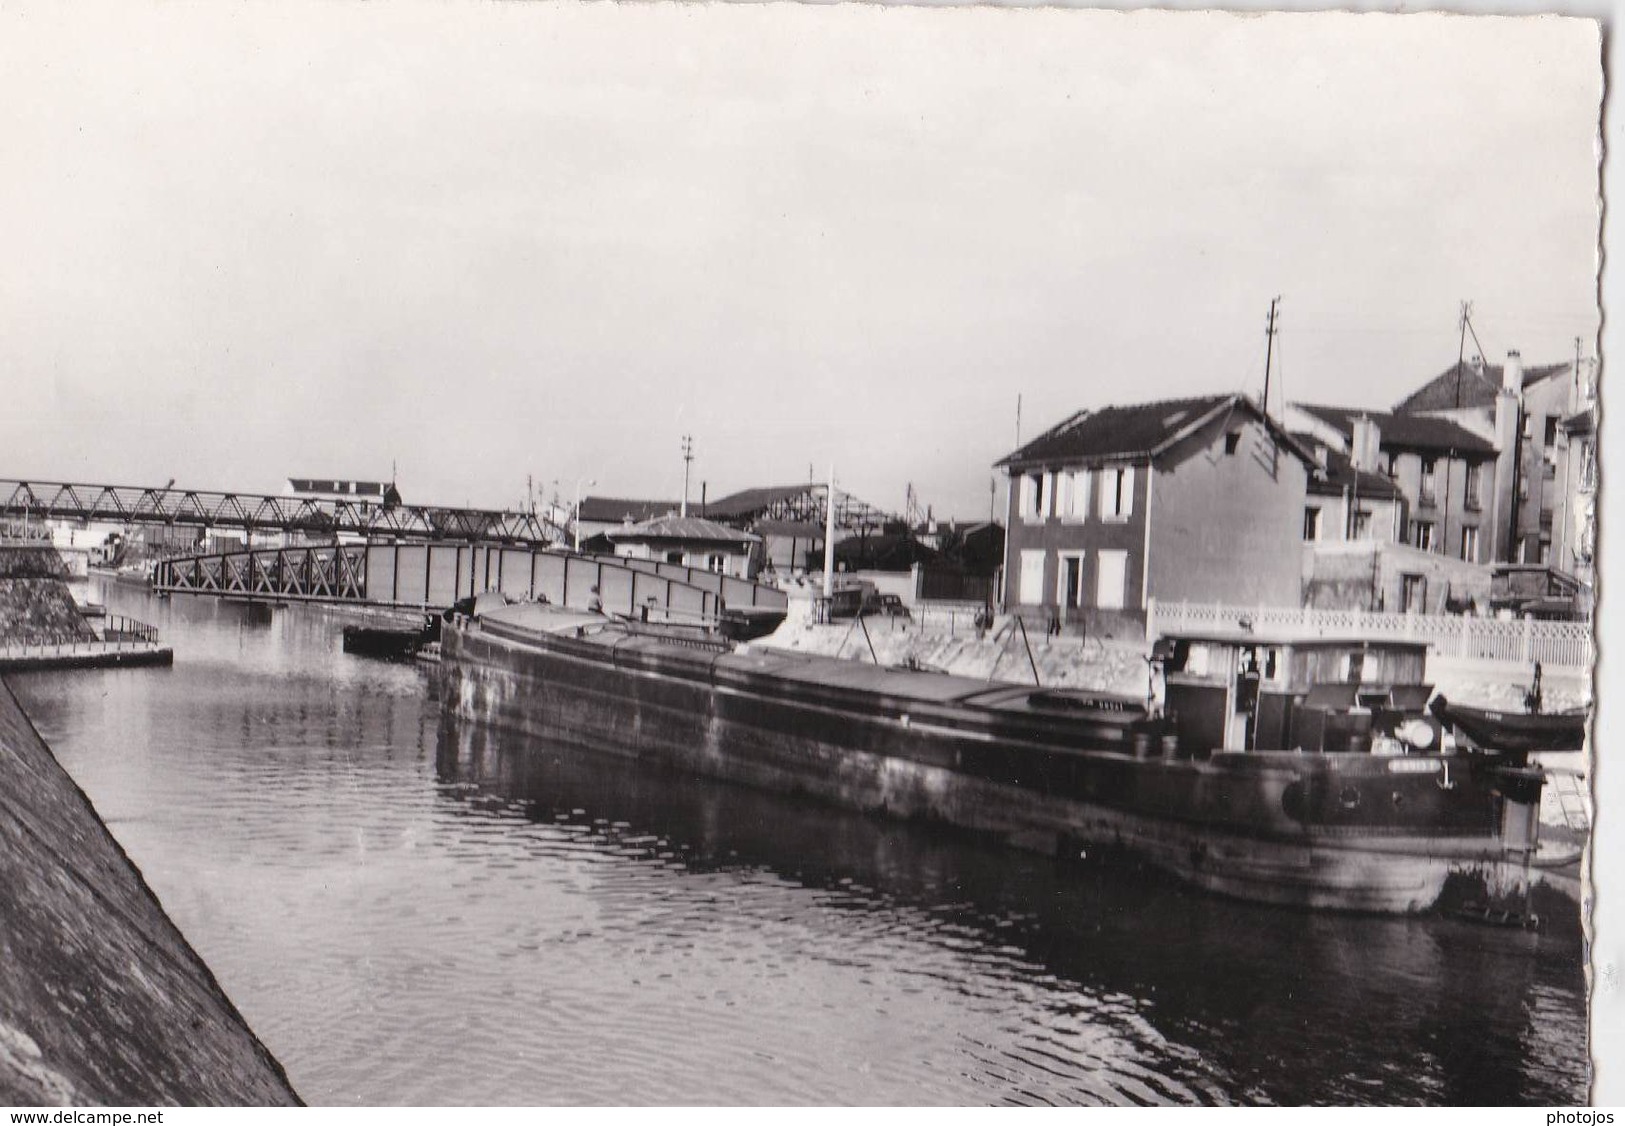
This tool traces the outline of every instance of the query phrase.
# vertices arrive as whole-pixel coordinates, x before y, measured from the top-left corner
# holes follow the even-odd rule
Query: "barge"
[[[951,824],[1064,854],[1101,846],[1120,848],[1209,891],[1266,903],[1403,914],[1432,908],[1451,876],[1468,876],[1481,896],[1521,896],[1542,867],[1574,863],[1578,857],[1544,855],[1538,843],[1539,774],[1492,754],[1460,754],[1425,713],[1424,645],[1406,642],[1199,637],[1166,638],[1153,653],[1152,689],[1145,699],[1008,684],[740,645],[694,630],[665,630],[549,606],[522,604],[448,620],[441,636],[445,707],[474,722],[783,793],[806,795],[852,808]]]

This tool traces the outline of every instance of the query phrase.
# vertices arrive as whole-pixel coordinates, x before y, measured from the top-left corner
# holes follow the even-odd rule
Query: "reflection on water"
[[[106,589],[114,610],[156,621],[176,648],[176,668],[17,676],[13,683],[31,715],[304,1096],[314,1103],[670,1102],[1051,1103],[1280,1102],[1571,1103],[1584,1099],[1584,998],[1577,948],[1439,919],[1346,918],[1263,908],[1202,896],[1132,867],[1060,864],[929,829],[872,819],[479,730],[441,717],[425,670],[348,658],[338,647],[339,618],[307,610],[277,611],[268,623],[211,600],[156,602],[126,588]]]

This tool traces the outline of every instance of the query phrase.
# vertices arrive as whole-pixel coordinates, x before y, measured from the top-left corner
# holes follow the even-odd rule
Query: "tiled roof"
[[[598,523],[618,523],[643,521],[678,511],[680,507],[679,502],[605,497],[583,497],[580,504],[580,520]]]
[[[1426,415],[1402,414],[1348,407],[1327,406],[1298,403],[1294,406],[1336,428],[1347,437],[1352,438],[1354,420],[1363,417],[1371,419],[1380,429],[1380,440],[1383,447],[1492,456],[1496,453],[1494,445],[1449,419]]]
[[[1395,411],[1404,413],[1474,407],[1493,407],[1502,384],[1504,369],[1501,365],[1480,365],[1465,362],[1454,364],[1396,405]],[[1571,363],[1525,366],[1521,385],[1526,388],[1552,376],[1573,371]]]
[[[1386,500],[1399,499],[1403,495],[1396,485],[1385,475],[1365,470],[1357,470],[1346,453],[1327,447],[1324,480],[1310,480],[1309,491],[1321,494],[1339,495],[1346,489],[1356,492],[1362,497]],[[1299,435],[1305,442],[1313,442],[1307,435]]]
[[[760,537],[731,528],[708,519],[696,517],[664,516],[623,528],[608,529],[605,534],[614,542],[627,542],[645,540],[687,540],[714,543],[733,543],[744,544],[758,541]]]
[[[1242,395],[1233,394],[1151,402],[1081,411],[994,464],[998,466],[1018,466],[1075,460],[1131,460],[1154,456],[1206,422],[1229,411],[1242,411],[1255,418],[1262,417],[1257,405]],[[1269,426],[1288,448],[1313,466],[1313,453],[1270,418]]]

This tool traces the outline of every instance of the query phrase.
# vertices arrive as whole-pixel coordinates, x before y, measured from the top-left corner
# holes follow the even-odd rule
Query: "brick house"
[[[1080,411],[996,463],[1010,477],[1003,607],[1026,618],[1080,625],[1090,632],[1144,629],[1148,599],[1298,606],[1301,599],[1300,544],[1310,477],[1321,472],[1313,452],[1242,395],[1222,395]]]

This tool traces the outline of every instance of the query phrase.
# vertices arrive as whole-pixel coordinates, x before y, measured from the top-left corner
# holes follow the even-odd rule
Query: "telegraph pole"
[[[1266,366],[1263,397],[1263,413],[1268,418],[1268,405],[1273,354],[1273,343],[1277,330],[1277,309],[1281,298],[1278,296],[1271,301],[1268,316],[1266,335],[1267,339],[1266,356]]]
[[[693,459],[693,453],[692,436],[685,434],[682,438],[682,446],[684,465],[684,482],[680,515],[686,518],[688,514],[688,505],[690,466]]]
[[[1463,368],[1465,358],[1465,340],[1467,335],[1472,308],[1470,300],[1460,302],[1459,327],[1458,362],[1455,371],[1455,406],[1460,409]]]

